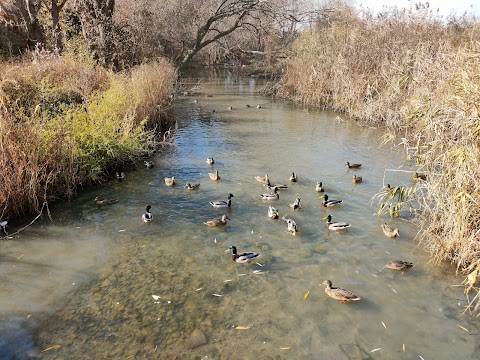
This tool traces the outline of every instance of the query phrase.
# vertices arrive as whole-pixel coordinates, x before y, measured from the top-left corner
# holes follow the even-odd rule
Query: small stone
[[[187,348],[190,349],[204,345],[208,342],[207,341],[205,334],[199,329],[195,329],[190,336],[190,337],[187,342]]]

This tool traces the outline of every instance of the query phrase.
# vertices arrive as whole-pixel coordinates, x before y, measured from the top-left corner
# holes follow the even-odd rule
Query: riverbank
[[[2,149],[0,159],[0,202],[5,204],[1,210],[0,219],[38,212],[52,201],[59,198],[70,198],[79,187],[102,181],[110,176],[111,171],[150,153],[156,149],[156,137],[168,115],[173,88],[176,80],[176,71],[172,64],[165,60],[138,66],[127,72],[115,73],[98,66],[91,60],[70,57],[42,56],[38,56],[13,63],[2,63],[0,67],[0,145]]]
[[[480,208],[477,203],[480,193],[480,188],[476,180],[480,175],[480,157],[478,96],[480,37],[478,22],[468,18],[453,19],[447,23],[431,16],[429,12],[384,12],[382,17],[361,17],[350,6],[340,6],[325,19],[318,21],[316,31],[303,33],[293,46],[293,53],[284,70],[285,74],[277,90],[279,95],[305,105],[325,108],[343,112],[348,116],[368,123],[385,125],[388,129],[384,141],[405,146],[407,159],[416,169],[427,174],[427,181],[419,181],[415,187],[413,198],[423,204],[415,219],[421,228],[417,238],[431,254],[434,261],[439,262],[445,260],[454,263],[460,271],[471,275],[466,281],[473,286],[480,267],[480,246],[477,240],[480,217]]]

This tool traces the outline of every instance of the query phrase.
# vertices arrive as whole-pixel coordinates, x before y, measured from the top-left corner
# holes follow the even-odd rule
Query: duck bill
[[[224,251],[226,252],[226,253],[230,251],[230,249],[228,249]]]
[[[328,219],[327,215],[326,217],[323,217],[322,220],[327,220]]]

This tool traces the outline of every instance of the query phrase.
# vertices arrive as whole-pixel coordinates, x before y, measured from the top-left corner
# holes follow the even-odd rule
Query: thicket
[[[468,276],[465,280],[468,289],[478,289],[475,284],[480,267],[480,120],[480,24],[473,18],[451,18],[447,20],[436,17],[427,6],[413,11],[385,11],[377,16],[359,12],[348,6],[343,5],[317,22],[316,30],[303,33],[295,43],[278,92],[283,96],[303,104],[328,108],[344,112],[350,116],[367,122],[387,125],[386,139],[406,147],[408,159],[416,169],[427,174],[427,181],[418,182],[409,198],[420,203],[421,207],[415,218],[421,228],[417,238],[432,255],[434,261],[450,261]],[[467,309],[478,309],[480,305],[478,291]]]
[[[164,60],[136,67],[128,73],[114,73],[99,66],[89,59],[82,60],[78,57],[45,55],[13,63],[0,63],[0,169],[0,198],[8,204],[4,214],[0,214],[0,218],[10,215],[18,215],[40,210],[53,199],[73,196],[78,187],[104,179],[115,164],[133,160],[154,149],[155,137],[155,127],[168,112],[170,98],[176,78],[176,71],[170,62]]]

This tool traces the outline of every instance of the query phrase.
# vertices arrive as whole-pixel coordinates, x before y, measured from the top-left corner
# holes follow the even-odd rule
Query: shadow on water
[[[456,281],[449,266],[430,267],[427,256],[413,241],[417,231],[407,219],[389,219],[375,216],[377,208],[369,202],[385,183],[410,185],[409,173],[384,173],[385,169],[403,167],[403,154],[394,149],[378,148],[383,132],[336,119],[336,114],[304,109],[258,95],[258,78],[245,78],[233,73],[224,77],[201,80],[199,92],[179,97],[174,112],[179,124],[175,145],[166,154],[153,156],[154,169],[139,168],[127,172],[124,182],[110,181],[101,187],[87,191],[69,203],[60,203],[51,209],[55,223],[39,222],[12,241],[1,241],[0,357],[5,359],[62,358],[263,359],[361,359],[474,358],[478,347],[474,338],[457,326],[476,329],[473,321],[458,315],[466,304],[460,289],[448,286]],[[267,219],[268,203],[258,197],[269,190],[253,178],[267,173],[273,183],[288,184],[290,189],[280,192],[280,200],[271,203],[281,214],[294,219],[300,230],[296,237],[289,233],[285,222]],[[342,304],[328,297],[320,283],[326,279],[361,296],[362,300],[354,304]],[[233,244],[241,251],[260,252],[259,264],[235,264],[226,250]],[[324,209],[314,186],[321,180],[329,197],[344,200],[339,207]],[[414,262],[415,266],[404,274],[388,270],[378,271],[389,261],[399,259]],[[353,226],[343,233],[328,231],[322,218],[331,213],[335,221],[346,221]],[[395,241],[384,237],[380,226],[384,221],[401,229],[401,238]],[[227,213],[231,220],[225,228],[209,228],[202,223]],[[231,209],[216,210],[208,203],[213,200],[226,200],[227,193],[234,193]],[[92,202],[96,195],[119,198],[117,204],[99,208]],[[152,205],[153,221],[145,225],[140,218],[147,205]],[[345,170],[345,161],[363,163],[359,171]],[[288,206],[299,196],[304,209],[294,211]],[[163,180],[175,175],[178,187],[166,187]],[[185,182],[201,183],[199,190],[185,191]],[[222,180],[210,181],[208,173],[218,169]],[[363,177],[363,183],[352,186],[352,173]],[[300,176],[297,183],[288,182],[293,170]],[[205,162],[210,155],[216,159],[213,166]]]

